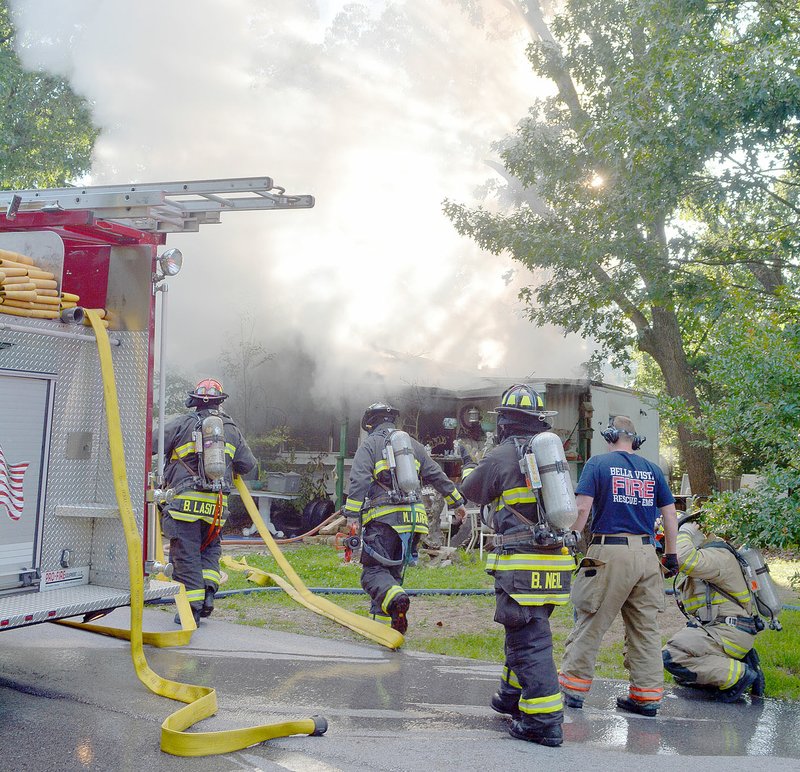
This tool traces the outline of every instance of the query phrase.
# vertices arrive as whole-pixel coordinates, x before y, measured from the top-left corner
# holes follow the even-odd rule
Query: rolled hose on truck
[[[137,676],[153,693],[187,704],[166,718],[161,726],[161,750],[177,756],[202,756],[228,753],[274,738],[300,734],[321,735],[327,730],[327,720],[317,717],[224,731],[188,733],[186,729],[217,712],[216,692],[213,688],[193,685],[167,680],[154,672],[147,663],[143,649],[142,615],[144,602],[142,544],[135,521],[126,473],[118,401],[109,339],[100,317],[95,311],[87,310],[86,314],[96,337],[100,362],[114,486],[127,546],[131,597],[131,628],[129,632],[132,658]],[[157,645],[175,645],[160,640],[175,641],[175,633],[149,633],[148,642]],[[191,616],[184,593],[182,603],[178,600],[182,622],[187,614]],[[190,629],[181,632],[184,636],[192,634]],[[92,626],[76,625],[91,630]]]

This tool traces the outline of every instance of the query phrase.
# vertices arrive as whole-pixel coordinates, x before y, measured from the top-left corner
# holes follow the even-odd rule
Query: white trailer
[[[517,381],[526,383],[542,395],[547,409],[557,411],[558,415],[550,419],[553,429],[563,440],[573,482],[577,481],[584,464],[589,457],[607,452],[607,446],[600,433],[616,415],[627,415],[632,419],[639,434],[648,438],[637,453],[659,465],[659,416],[655,399],[635,391],[587,379],[528,378]],[[515,379],[482,376],[458,389],[415,387],[414,404],[420,411],[418,435],[420,439],[434,445],[437,458],[449,474],[457,475],[460,461],[450,450],[455,435],[462,436],[473,425],[487,432],[495,432],[495,411],[503,392]],[[449,417],[447,425],[455,428],[443,430],[442,416]],[[399,407],[406,407],[401,394]]]
[[[154,579],[165,568],[155,561],[155,513],[162,466],[151,469],[156,311],[164,318],[165,280],[176,260],[175,249],[161,261],[159,254],[168,234],[198,231],[200,225],[219,222],[222,211],[313,208],[312,195],[288,195],[269,178],[257,178],[0,192],[0,258],[18,283],[15,254],[33,259],[31,278],[52,275],[36,282],[54,285],[57,302],[9,301],[18,297],[0,265],[0,385],[0,630],[80,615],[88,618],[131,602],[126,544],[113,484],[98,350],[92,330],[80,324],[81,307],[103,309],[113,352],[128,482],[144,553],[145,600],[176,593],[178,585]],[[55,319],[52,313],[27,314],[48,304],[58,311]]]

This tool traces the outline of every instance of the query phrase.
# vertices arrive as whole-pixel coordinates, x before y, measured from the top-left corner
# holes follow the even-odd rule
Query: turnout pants
[[[624,664],[630,675],[629,697],[638,702],[657,705],[663,696],[663,668],[660,633],[656,614],[664,608],[664,588],[660,564],[653,546],[639,535],[615,534],[627,537],[627,544],[591,544],[572,582],[571,598],[576,614],[575,625],[567,640],[559,678],[562,689],[580,699],[585,698],[591,686],[597,656],[602,640],[618,613],[622,615],[625,633]]]
[[[755,636],[737,629],[721,622],[703,627],[687,627],[681,630],[670,639],[664,648],[664,665],[671,674],[678,679],[687,683],[717,687],[721,690],[729,689],[739,680],[744,672],[745,666],[740,660],[748,654],[755,642]]]
[[[525,728],[537,733],[563,722],[563,707],[556,667],[553,659],[551,630],[549,620],[554,605],[522,606],[501,589],[496,588],[496,604],[495,621],[505,626],[505,664],[499,690],[502,701],[508,704],[517,702],[521,714],[520,721]]]
[[[188,522],[172,518],[167,510],[161,515],[162,532],[170,541],[169,558],[173,566],[173,579],[184,584],[189,602],[194,610],[198,611],[202,608],[207,587],[216,592],[220,582],[219,563],[221,552],[221,545],[218,533],[202,551],[201,546],[205,540],[211,527],[209,523],[199,520]]]
[[[361,578],[361,585],[371,598],[370,615],[378,621],[390,624],[391,620],[388,608],[395,597],[404,593],[402,587],[405,565],[385,566],[362,549],[361,556],[362,569]],[[392,527],[379,521],[370,521],[364,528],[363,537],[364,543],[377,553],[391,560],[401,560],[403,556],[403,548],[401,538]],[[410,549],[415,549],[421,535],[415,534]],[[411,558],[410,554],[406,557]]]

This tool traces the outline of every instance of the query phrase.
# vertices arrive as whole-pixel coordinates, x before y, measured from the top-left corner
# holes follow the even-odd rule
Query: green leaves
[[[64,186],[90,170],[92,148],[100,131],[92,124],[90,109],[86,100],[74,93],[65,80],[42,72],[29,72],[24,70],[14,49],[14,35],[6,0],[0,0],[0,188],[9,189]]]
[[[702,420],[700,398],[721,394],[718,379],[696,381],[720,348],[722,324],[741,320],[736,293],[749,293],[770,303],[783,292],[796,293],[799,201],[797,123],[800,116],[800,83],[796,55],[800,47],[800,15],[797,4],[788,0],[705,2],[698,0],[566,0],[546,29],[538,0],[520,2],[537,36],[526,51],[536,73],[553,81],[558,93],[537,100],[512,137],[497,145],[506,168],[528,191],[529,204],[498,214],[446,204],[445,210],[460,231],[493,252],[506,251],[532,271],[532,284],[520,295],[533,322],[555,324],[599,342],[601,355],[624,367],[634,346],[653,357],[661,369],[667,396],[684,407],[676,421],[680,444],[695,490],[710,490],[714,477],[706,426],[721,438],[721,428]],[[734,437],[726,432],[725,440],[733,449]]]

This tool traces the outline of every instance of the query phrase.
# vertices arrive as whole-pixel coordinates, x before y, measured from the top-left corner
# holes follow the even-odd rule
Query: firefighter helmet
[[[189,399],[205,403],[211,402],[217,403],[221,402],[229,396],[224,392],[222,384],[216,380],[209,377],[198,382],[193,391],[189,393]]]
[[[365,431],[369,431],[381,423],[386,422],[394,422],[399,415],[400,411],[387,403],[377,402],[367,407],[362,417],[361,426]]]
[[[534,417],[544,420],[544,418],[557,415],[557,411],[548,411],[544,409],[544,402],[541,396],[534,390],[525,384],[515,384],[508,388],[501,397],[501,404],[496,408],[496,412],[501,415],[506,414],[513,416]]]

